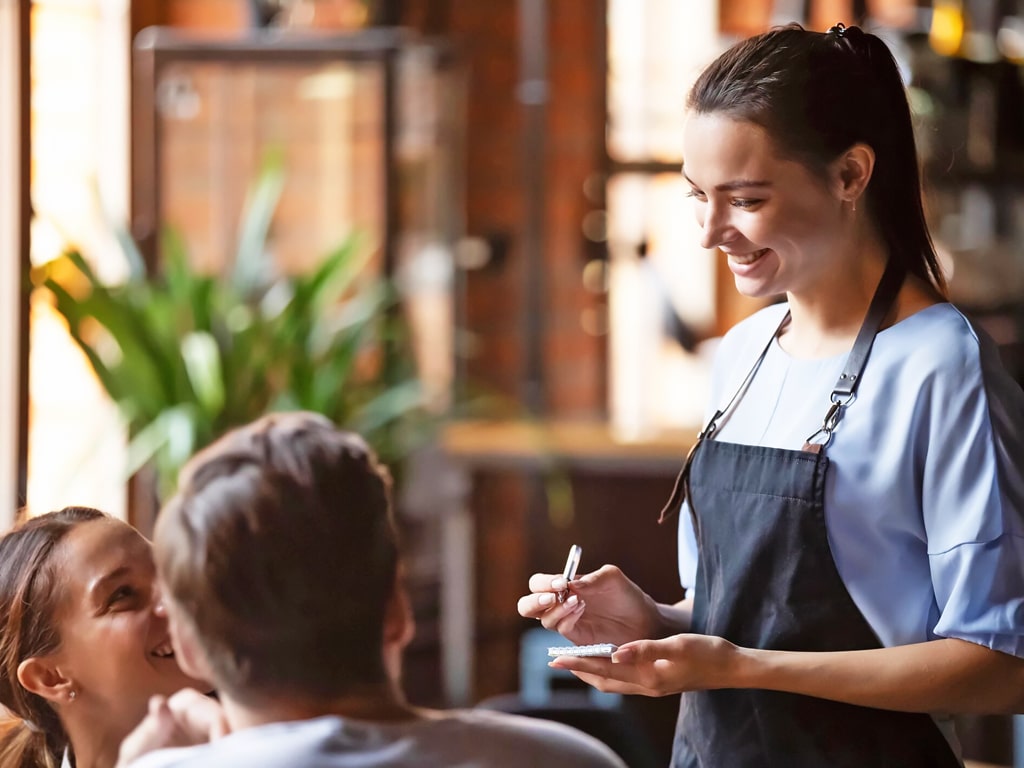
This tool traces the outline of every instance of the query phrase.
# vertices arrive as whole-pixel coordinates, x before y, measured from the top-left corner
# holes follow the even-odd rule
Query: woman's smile
[[[730,262],[738,266],[747,266],[753,264],[759,260],[770,251],[767,247],[756,251],[744,254],[728,254],[728,258]]]
[[[151,651],[151,655],[160,659],[174,659],[175,654],[170,639],[169,638]]]

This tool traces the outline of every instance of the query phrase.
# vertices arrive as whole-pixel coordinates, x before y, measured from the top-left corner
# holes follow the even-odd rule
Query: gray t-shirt
[[[472,710],[452,710],[440,716],[395,723],[368,722],[328,716],[302,721],[272,724],[244,729],[211,743],[195,747],[165,749],[150,753],[131,764],[131,768],[294,768],[422,768],[442,766],[457,768],[520,768],[524,766],[571,766],[581,768],[625,768],[624,764],[609,747],[580,731],[558,723],[502,713]]]

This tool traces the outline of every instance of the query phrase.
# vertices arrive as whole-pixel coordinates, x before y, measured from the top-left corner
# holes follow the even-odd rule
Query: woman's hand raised
[[[538,619],[544,627],[556,631],[575,644],[612,643],[619,645],[634,640],[656,636],[663,622],[658,604],[615,566],[605,565],[599,569],[568,582],[559,574],[534,574],[529,580],[530,594],[518,599],[518,611],[524,617]],[[560,603],[557,598],[559,591],[564,593],[565,601]]]

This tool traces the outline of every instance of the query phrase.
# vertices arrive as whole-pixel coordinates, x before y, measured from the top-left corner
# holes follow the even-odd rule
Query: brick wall
[[[590,251],[580,229],[583,217],[593,206],[583,193],[586,178],[603,170],[605,107],[605,3],[592,0],[560,0],[548,3],[548,100],[544,108],[543,156],[525,156],[525,108],[516,97],[519,74],[519,25],[517,0],[452,0],[446,3],[407,0],[403,22],[426,33],[439,34],[451,40],[468,72],[466,167],[467,231],[472,236],[494,237],[508,244],[503,260],[468,275],[466,325],[477,338],[467,374],[473,385],[501,393],[514,403],[520,402],[525,368],[526,255],[522,248],[527,214],[526,161],[542,164],[544,213],[542,225],[543,400],[546,415],[561,418],[601,418],[606,408],[605,338],[589,335],[579,322],[587,308],[599,310],[602,299],[586,292],[580,275]],[[478,473],[472,498],[477,524],[477,562],[490,565],[478,571],[476,697],[480,698],[518,688],[518,637],[529,624],[515,614],[515,602],[524,589],[529,572],[544,567],[549,550],[559,549],[555,559],[564,557],[561,537],[556,530],[557,545],[550,542],[544,495],[536,478],[510,471]]]
[[[604,300],[584,291],[581,275],[586,260],[592,253],[580,229],[584,215],[595,207],[582,192],[589,176],[604,173],[604,129],[606,120],[605,25],[604,3],[591,0],[564,0],[547,4],[550,10],[549,26],[551,99],[548,115],[547,178],[548,210],[545,260],[548,273],[549,334],[546,341],[547,401],[553,414],[571,418],[601,415],[606,412],[606,337],[587,334],[581,324],[581,315],[588,309],[598,309]]]
[[[548,55],[549,99],[545,108],[544,153],[539,157],[524,157],[524,106],[517,100],[519,19],[516,0],[454,0],[445,4],[421,0],[406,2],[404,23],[427,32],[441,34],[453,41],[468,71],[467,190],[467,228],[470,235],[498,238],[509,245],[503,261],[469,275],[467,324],[478,340],[468,373],[471,380],[514,399],[520,398],[525,365],[524,352],[525,262],[522,239],[526,214],[525,162],[537,162],[543,166],[545,213],[543,223],[543,322],[546,330],[543,356],[544,388],[542,398],[550,415],[570,417],[599,417],[605,410],[604,338],[588,335],[579,323],[582,311],[602,301],[586,293],[580,280],[586,250],[580,222],[590,207],[582,192],[585,179],[602,168],[604,117],[604,3],[587,0],[565,0],[548,4]]]

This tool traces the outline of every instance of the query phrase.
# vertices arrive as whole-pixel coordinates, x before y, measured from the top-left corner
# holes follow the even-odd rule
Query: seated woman
[[[0,764],[6,768],[52,768],[63,763],[78,768],[109,768],[115,764],[121,739],[146,715],[148,699],[155,694],[167,695],[198,682],[184,675],[175,661],[168,632],[167,620],[156,591],[154,563],[150,543],[130,526],[99,511],[81,507],[70,507],[31,519],[0,538],[0,704],[16,719],[6,722],[0,709]]]

